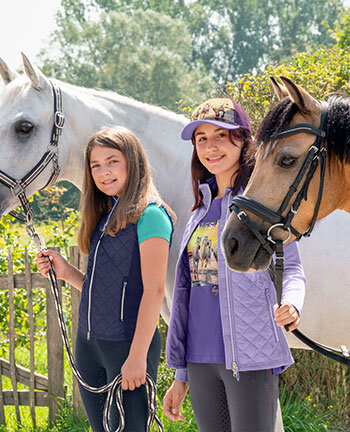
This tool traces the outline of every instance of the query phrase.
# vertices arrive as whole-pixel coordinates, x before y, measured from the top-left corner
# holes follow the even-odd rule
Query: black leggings
[[[78,329],[76,344],[76,360],[77,366],[83,378],[90,386],[99,387],[110,382],[119,374],[124,363],[129,353],[131,341],[125,342],[100,340],[94,339],[87,340],[86,335]],[[123,391],[123,404],[125,412],[126,421],[125,432],[145,432],[146,428],[148,413],[147,396],[144,385],[132,391]],[[106,393],[102,393],[98,394],[90,392],[79,385],[81,397],[93,432],[104,432],[103,423],[103,411],[106,399]],[[157,329],[154,335],[148,352],[147,361],[147,372],[153,379],[156,382],[161,346],[159,331]],[[111,427],[115,430],[119,423],[119,415],[113,402],[111,420]]]
[[[233,377],[232,372],[226,369],[224,364],[211,364],[187,363],[190,395],[199,431],[204,432],[274,432],[278,402],[278,375],[273,375],[271,370],[265,370],[245,372],[240,372],[240,381]]]

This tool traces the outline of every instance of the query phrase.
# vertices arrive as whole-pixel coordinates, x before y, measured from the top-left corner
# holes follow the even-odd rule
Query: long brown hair
[[[236,171],[232,174],[230,186],[233,194],[237,194],[242,185],[244,188],[247,184],[255,163],[255,145],[251,135],[246,129],[240,128],[233,130],[229,130],[229,137],[234,146],[234,138],[238,138],[243,140],[243,146],[240,155],[238,172]],[[193,211],[203,204],[202,195],[198,186],[213,176],[199,160],[196,148],[194,137],[192,138],[193,150],[191,164],[191,169],[192,185],[194,196],[194,203],[191,211]],[[237,172],[234,182],[233,179]]]
[[[120,230],[130,223],[136,223],[152,198],[159,205],[166,207],[175,222],[176,218],[175,213],[161,199],[151,177],[149,164],[141,143],[131,131],[121,126],[112,126],[103,128],[90,137],[85,153],[85,163],[82,196],[81,201],[81,217],[82,221],[78,235],[78,244],[81,251],[85,254],[89,253],[91,236],[99,220],[104,213],[111,209],[111,198],[97,188],[91,174],[90,159],[92,149],[98,147],[107,147],[119,150],[125,156],[127,164],[127,180],[120,196],[118,206],[111,218],[107,228],[107,233],[113,236]]]

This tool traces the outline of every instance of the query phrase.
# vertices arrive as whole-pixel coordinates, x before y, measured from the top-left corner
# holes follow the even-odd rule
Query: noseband
[[[271,138],[271,142],[300,133],[308,133],[316,136],[314,143],[310,146],[307,156],[294,181],[290,187],[277,213],[252,199],[242,196],[238,196],[233,199],[229,211],[234,211],[239,219],[244,223],[255,236],[270,256],[275,252],[275,264],[271,263],[269,270],[276,289],[278,304],[281,300],[283,284],[284,259],[283,244],[287,242],[293,233],[298,241],[303,237],[309,237],[314,227],[318,215],[323,193],[327,151],[325,146],[326,136],[325,130],[327,118],[327,102],[321,102],[322,107],[320,127],[316,129],[312,124],[302,123],[289,127]],[[292,220],[298,212],[302,200],[306,201],[310,182],[319,164],[320,164],[320,178],[318,195],[312,220],[308,229],[303,233],[298,232],[292,225]],[[350,366],[350,353],[344,345],[340,350],[328,347],[312,340],[296,329],[292,333],[304,343],[314,350],[345,365]],[[263,235],[246,214],[245,210],[257,216],[271,225]],[[273,239],[272,232],[276,228],[286,231],[287,235],[284,240]],[[285,216],[283,216],[294,193],[298,193]]]
[[[0,170],[0,182],[10,189],[13,195],[18,198],[25,214],[23,215],[15,211],[8,212],[9,214],[18,219],[26,222],[27,228],[31,225],[33,218],[33,211],[26,195],[26,189],[42,172],[52,160],[53,165],[51,175],[47,183],[42,189],[43,189],[53,184],[57,179],[60,172],[58,161],[58,141],[63,129],[65,118],[62,112],[62,97],[60,88],[57,85],[50,81],[53,93],[54,101],[54,120],[51,135],[50,143],[45,153],[38,163],[21,179],[17,180]]]

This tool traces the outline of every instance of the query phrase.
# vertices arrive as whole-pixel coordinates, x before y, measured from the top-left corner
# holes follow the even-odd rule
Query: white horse
[[[59,161],[60,171],[59,180],[68,180],[81,189],[84,149],[91,134],[105,125],[118,124],[129,128],[140,138],[153,168],[153,176],[163,198],[175,211],[178,218],[169,260],[166,297],[162,310],[162,317],[168,322],[172,296],[175,268],[181,238],[185,224],[189,217],[192,200],[190,177],[191,143],[180,140],[180,131],[187,122],[186,118],[158,107],[154,107],[111,92],[87,89],[54,80],[62,90],[63,110],[66,120],[59,143]],[[307,279],[307,291],[300,329],[314,339],[331,346],[350,345],[350,264],[350,215],[338,211],[319,222],[312,237],[301,242],[301,252]],[[0,60],[0,74],[5,84],[0,101],[0,169],[15,179],[23,178],[41,158],[48,146],[53,120],[53,96],[49,80],[23,55],[24,75],[20,76]],[[0,184],[0,216],[18,206],[18,201],[5,186]],[[50,164],[28,188],[28,197],[46,184],[52,171]],[[288,335],[290,346],[295,348],[304,347],[293,335]],[[25,134],[22,130],[28,130],[28,124],[33,126],[31,132]]]

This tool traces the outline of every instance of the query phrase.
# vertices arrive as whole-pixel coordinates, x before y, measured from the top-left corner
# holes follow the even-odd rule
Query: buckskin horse
[[[322,231],[323,221],[315,229],[320,233],[301,243],[301,250],[312,241],[314,250],[307,260],[319,263],[319,271],[308,272],[304,261],[307,278],[307,313],[303,313],[301,328],[318,340],[323,339],[329,346],[333,343],[350,345],[350,307],[348,263],[350,258],[347,247],[340,245],[349,241],[350,183],[350,97],[332,96],[327,103],[318,101],[302,88],[286,77],[281,77],[282,86],[272,77],[273,86],[279,101],[269,112],[259,127],[256,138],[257,145],[256,164],[248,184],[242,196],[233,198],[232,212],[227,221],[221,240],[228,266],[234,270],[245,272],[251,269],[260,270],[268,267],[278,244],[310,236],[316,221],[327,217],[329,233]],[[334,337],[329,337],[331,331]]]

